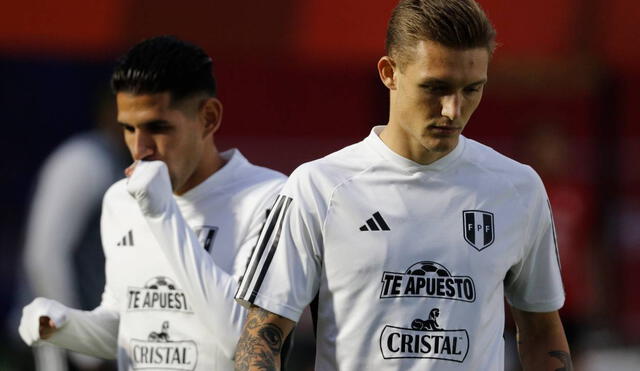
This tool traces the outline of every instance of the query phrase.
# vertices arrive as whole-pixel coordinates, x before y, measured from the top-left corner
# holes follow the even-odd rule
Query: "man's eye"
[[[134,128],[132,126],[122,125],[123,130],[127,132],[131,132],[130,133],[134,132]]]
[[[153,125],[148,128],[149,131],[155,133],[163,133],[168,131],[172,128],[170,126],[166,125]]]
[[[482,87],[480,86],[474,86],[470,87],[464,88],[465,92],[470,93],[480,92],[482,89]]]
[[[443,86],[435,85],[423,85],[422,88],[428,92],[431,93],[437,94],[444,93],[447,91],[447,87]]]

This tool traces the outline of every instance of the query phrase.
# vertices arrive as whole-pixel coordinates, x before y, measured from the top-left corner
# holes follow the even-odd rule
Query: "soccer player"
[[[216,87],[209,56],[200,48],[171,37],[157,37],[142,42],[131,49],[119,62],[112,76],[112,87],[116,94],[118,120],[124,131],[125,142],[138,166],[127,170],[130,179],[117,182],[105,193],[101,222],[101,236],[106,259],[106,281],[101,304],[93,311],[81,311],[69,308],[53,300],[38,298],[24,309],[19,332],[28,345],[45,342],[86,354],[107,358],[117,358],[119,369],[228,370],[233,368],[232,355],[247,312],[233,300],[238,276],[243,270],[263,224],[268,210],[285,180],[283,174],[250,164],[237,149],[219,153],[213,141],[222,119],[222,104],[216,97]]]
[[[564,296],[551,213],[544,186],[534,170],[460,134],[481,100],[496,32],[479,5],[472,0],[401,0],[392,14],[387,33],[387,54],[378,61],[379,76],[390,93],[390,113],[387,125],[375,127],[366,139],[321,159],[302,165],[291,175],[267,220],[235,298],[251,308],[234,357],[238,370],[276,369],[280,344],[310,302],[317,326],[316,370],[504,370],[504,296],[509,303],[518,328],[520,356],[525,370],[572,370],[568,346],[557,311],[563,304]]]

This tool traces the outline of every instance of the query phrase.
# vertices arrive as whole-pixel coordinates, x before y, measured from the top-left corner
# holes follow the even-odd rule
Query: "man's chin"
[[[447,153],[453,150],[457,143],[458,137],[442,137],[440,138],[430,138],[424,146],[433,152],[440,153]]]

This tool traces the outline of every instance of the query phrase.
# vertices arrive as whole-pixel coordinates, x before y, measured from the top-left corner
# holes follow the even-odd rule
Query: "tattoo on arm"
[[[252,307],[249,312],[243,333],[238,343],[235,354],[235,371],[255,370],[274,371],[280,369],[280,353],[283,343],[283,330],[278,326],[267,321],[279,316],[257,307]]]
[[[548,353],[550,357],[558,358],[562,363],[564,367],[556,369],[555,371],[573,371],[572,361],[571,360],[570,356],[567,352],[563,351],[555,350]]]
[[[280,352],[282,345],[282,337],[283,339],[282,331],[277,325],[269,324],[259,330],[258,332],[260,336],[267,344],[273,352]]]

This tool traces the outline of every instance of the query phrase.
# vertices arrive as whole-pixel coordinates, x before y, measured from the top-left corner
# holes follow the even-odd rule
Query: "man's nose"
[[[134,137],[134,141],[132,149],[132,156],[134,160],[142,160],[148,157],[153,155],[155,151],[155,145],[151,136],[147,134],[140,130],[136,130]]]
[[[452,121],[458,119],[461,115],[461,107],[463,98],[458,93],[447,95],[442,97],[442,110],[441,115],[448,118]]]

